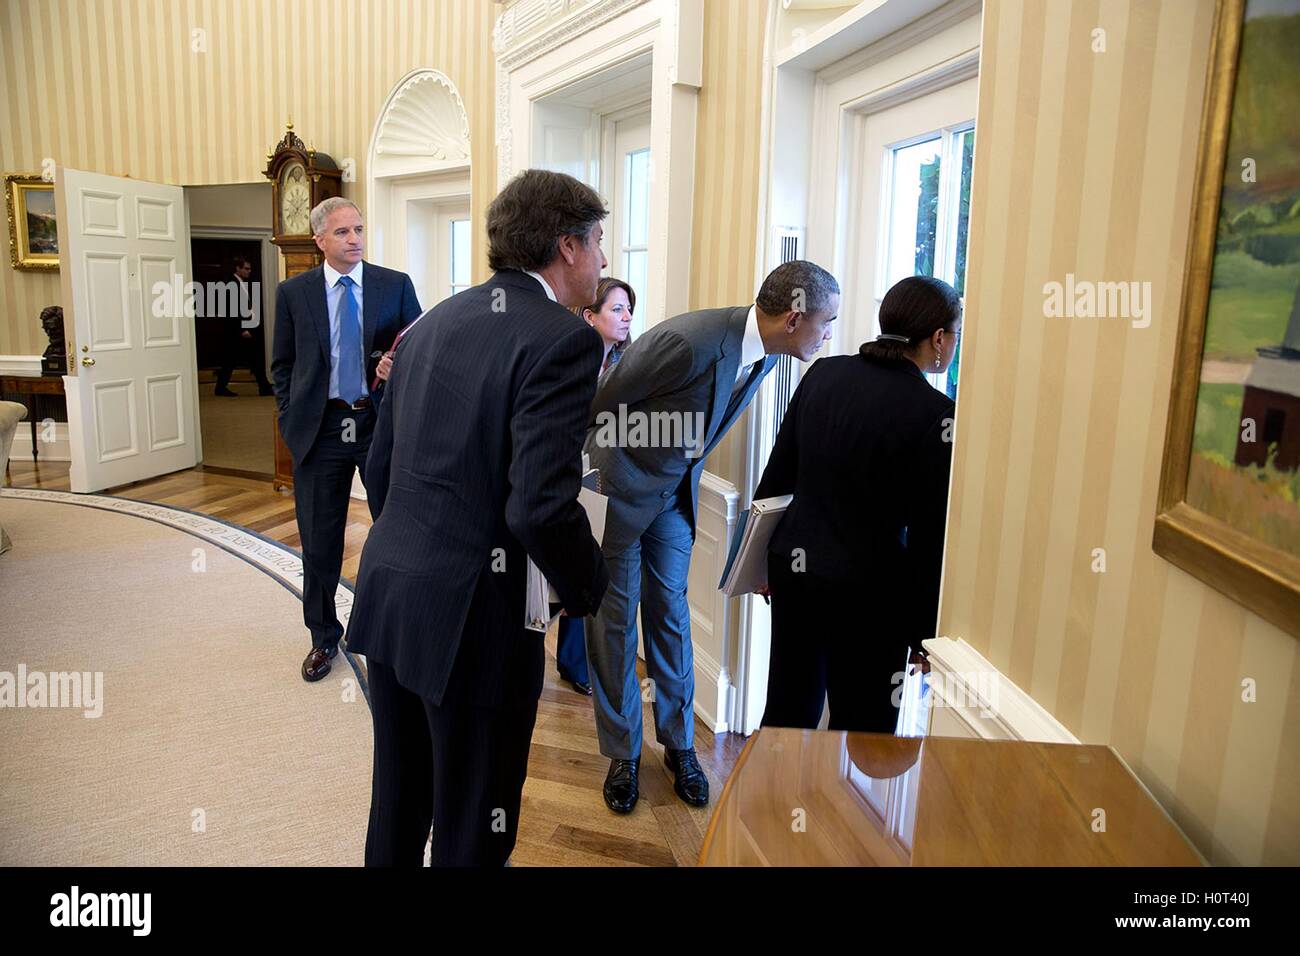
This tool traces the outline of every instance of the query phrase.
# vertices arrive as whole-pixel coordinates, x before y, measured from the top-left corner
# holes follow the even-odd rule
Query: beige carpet
[[[342,655],[325,681],[309,686],[298,673],[308,642],[298,598],[278,582],[236,557],[191,535],[139,517],[61,503],[0,499],[0,520],[14,541],[13,550],[0,557],[0,670],[103,672],[103,716],[86,719],[81,709],[0,707],[0,865],[360,865],[369,803],[372,734],[368,707]],[[206,571],[194,571],[195,548],[204,548]],[[356,688],[352,702],[344,700],[347,686]]]
[[[214,394],[215,382],[199,380],[200,421],[204,465],[272,475],[274,466],[273,429],[275,402],[274,396],[259,396],[257,386],[248,372],[235,374],[229,387],[239,397],[219,397]]]

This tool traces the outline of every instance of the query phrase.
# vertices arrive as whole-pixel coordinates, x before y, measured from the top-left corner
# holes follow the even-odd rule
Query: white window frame
[[[469,207],[463,207],[458,210],[452,210],[446,213],[446,235],[448,251],[447,262],[449,279],[447,286],[450,290],[449,295],[453,296],[467,289],[473,284],[472,267],[473,255],[470,251],[469,276],[465,283],[455,283],[456,274],[455,239],[454,231],[456,223],[463,222],[470,224],[471,232],[471,251],[472,249],[472,226]]]
[[[936,245],[933,275],[955,287],[961,181],[962,137],[975,129],[975,123],[973,119],[942,127],[886,145],[881,167],[889,171],[883,176],[879,216],[874,296],[877,308],[888,290],[890,275],[891,238],[897,168],[897,152],[901,149],[938,139],[940,143],[940,168],[939,205],[936,223]],[[947,373],[926,373],[925,378],[939,391],[946,391]]]
[[[626,266],[626,253],[638,251],[650,252],[649,231],[647,227],[647,243],[632,248],[624,243],[628,204],[632,197],[626,192],[626,164],[629,152],[626,141],[620,145],[619,125],[644,118],[648,127],[652,108],[649,101],[641,101],[630,107],[610,111],[600,116],[601,149],[600,191],[607,197],[611,214],[604,230],[605,253],[609,263],[608,274],[630,282]],[[634,288],[638,303],[634,310],[631,334],[634,339],[647,328],[647,316],[653,312],[654,292],[648,287]],[[653,152],[648,136],[641,147],[642,138],[636,137],[635,145]],[[653,190],[648,183],[651,205],[653,201]]]

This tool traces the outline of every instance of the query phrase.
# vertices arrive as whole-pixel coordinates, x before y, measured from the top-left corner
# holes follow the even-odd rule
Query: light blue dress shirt
[[[339,283],[339,279],[343,274],[332,267],[327,260],[323,267],[330,327],[330,356],[331,364],[328,387],[328,399],[340,398],[338,379],[339,357],[339,308],[347,287]],[[355,284],[352,289],[357,308],[357,318],[361,327],[359,337],[364,349],[363,290],[363,263],[359,261],[349,275]],[[362,355],[363,384],[363,397],[369,395],[368,385],[364,380],[364,372],[367,367],[367,357]]]

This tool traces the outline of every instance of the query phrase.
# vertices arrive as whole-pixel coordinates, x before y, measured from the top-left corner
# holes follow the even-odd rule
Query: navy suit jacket
[[[367,493],[375,520],[363,549],[347,638],[348,649],[393,667],[402,686],[439,705],[445,693],[467,694],[482,706],[497,706],[526,645],[543,639],[524,628],[527,559],[531,557],[555,589],[570,616],[594,614],[608,584],[607,570],[578,497],[581,480],[581,450],[603,348],[599,334],[567,309],[547,297],[538,281],[522,272],[506,271],[431,308],[399,343],[367,460]]]
[[[271,368],[282,437],[292,454],[295,464],[300,464],[315,444],[327,402],[331,367],[330,348],[330,326],[323,267],[318,266],[278,284]],[[365,262],[363,270],[363,341],[367,386],[371,385],[378,360],[370,357],[373,351],[387,351],[400,330],[420,315],[420,308],[411,279],[406,274]],[[382,398],[383,382],[370,396],[376,405]]]

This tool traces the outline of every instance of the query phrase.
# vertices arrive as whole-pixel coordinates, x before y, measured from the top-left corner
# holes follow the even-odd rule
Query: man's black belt
[[[358,400],[354,403],[350,404],[341,399],[329,399],[327,403],[327,407],[359,411],[372,409],[372,404],[370,398],[366,397]]]

